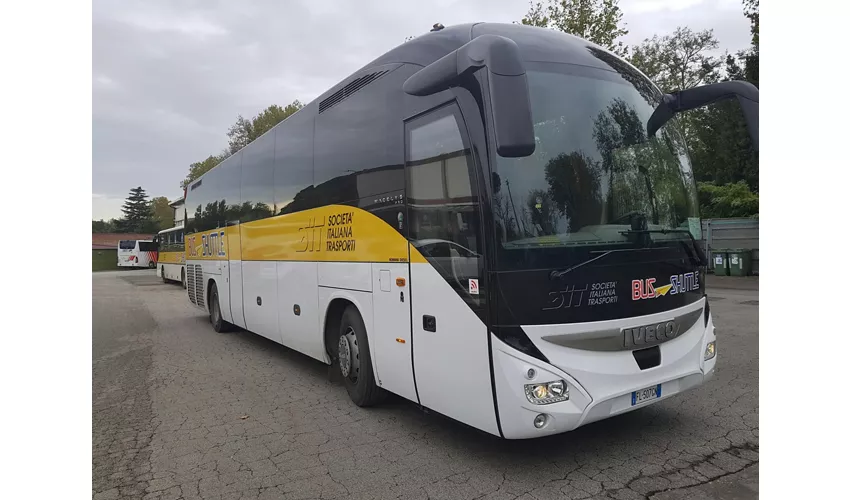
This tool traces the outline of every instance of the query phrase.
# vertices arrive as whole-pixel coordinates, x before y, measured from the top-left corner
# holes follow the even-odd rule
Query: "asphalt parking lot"
[[[329,380],[327,366],[249,332],[215,334],[203,312],[190,305],[181,286],[162,283],[152,271],[93,273],[93,444],[93,499],[264,499],[269,498],[486,499],[612,498],[616,499],[757,498],[759,449],[758,320],[758,285],[741,287],[732,282],[708,288],[718,335],[719,364],[712,381],[679,397],[541,441],[503,441],[437,415],[423,413],[415,404],[395,399],[378,408],[362,409],[352,404],[343,386]]]

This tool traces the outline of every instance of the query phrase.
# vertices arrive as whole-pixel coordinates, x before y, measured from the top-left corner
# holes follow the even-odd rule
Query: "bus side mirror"
[[[531,155],[536,150],[526,74],[515,42],[505,37],[494,35],[481,35],[461,47],[423,68],[406,80],[402,88],[406,94],[417,96],[428,96],[461,84],[464,76],[471,74],[482,68],[486,68],[497,153],[503,157],[523,157]]]
[[[677,113],[705,106],[721,99],[736,97],[741,106],[748,128],[755,151],[759,151],[759,121],[758,106],[759,92],[757,87],[748,82],[736,80],[701,86],[664,95],[661,102],[654,111],[647,123],[647,134],[652,137],[659,129]]]

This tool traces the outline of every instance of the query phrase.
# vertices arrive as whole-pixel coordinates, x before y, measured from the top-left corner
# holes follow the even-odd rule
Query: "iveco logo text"
[[[632,328],[623,329],[624,339],[624,348],[632,348],[642,346],[648,346],[664,342],[672,339],[678,336],[680,332],[679,326],[673,321],[667,321],[667,322]]]

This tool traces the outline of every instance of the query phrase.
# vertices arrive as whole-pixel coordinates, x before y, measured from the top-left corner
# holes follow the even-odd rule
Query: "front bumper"
[[[492,335],[494,373],[500,421],[504,437],[510,439],[531,438],[573,430],[582,425],[644,407],[675,395],[702,384],[713,376],[718,356],[704,362],[705,345],[715,339],[713,320],[709,317],[707,325],[702,317],[690,330],[673,340],[660,344],[661,361],[658,366],[642,370],[638,366],[631,351],[601,352],[582,350],[553,345],[538,339],[560,326],[524,327],[525,331],[551,362],[547,363],[518,352]],[[545,405],[536,405],[529,402],[524,393],[524,385],[528,383],[553,381],[562,378],[569,386],[569,400]],[[631,392],[661,384],[661,397],[646,403],[632,405]],[[533,423],[535,416],[542,413],[547,415],[547,423],[541,428],[536,428]],[[535,369],[536,375],[531,381],[526,377],[530,367]],[[640,320],[650,322],[655,319],[649,316]],[[616,319],[605,326],[624,321]],[[625,320],[634,322],[635,318]]]

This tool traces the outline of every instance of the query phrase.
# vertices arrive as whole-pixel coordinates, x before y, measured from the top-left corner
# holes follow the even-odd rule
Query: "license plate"
[[[661,395],[661,384],[632,392],[632,406],[638,405],[659,398]]]

